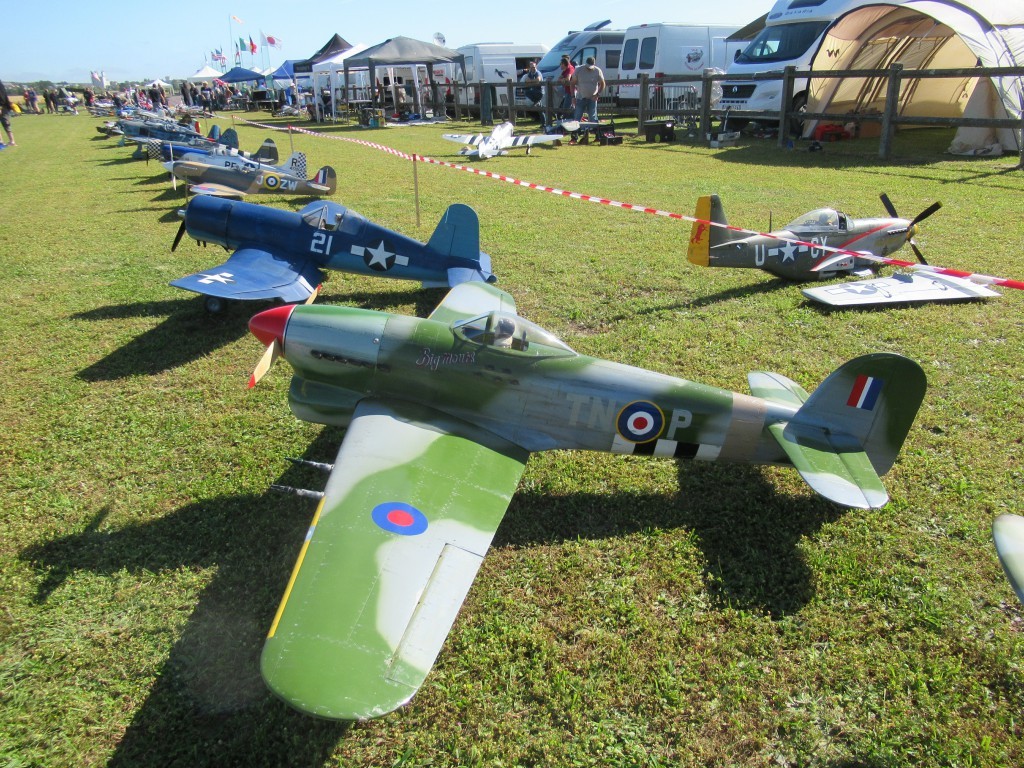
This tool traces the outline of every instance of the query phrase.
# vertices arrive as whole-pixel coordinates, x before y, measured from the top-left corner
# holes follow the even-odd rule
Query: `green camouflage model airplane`
[[[406,703],[423,683],[453,623],[523,473],[530,452],[558,449],[590,450],[714,461],[794,466],[815,492],[843,506],[875,509],[889,500],[880,478],[893,466],[927,388],[922,368],[900,355],[881,353],[856,358],[833,372],[811,395],[782,375],[758,372],[748,374],[753,397],[576,353],[551,333],[518,315],[512,296],[488,284],[468,281],[455,287],[426,319],[348,307],[300,305],[274,307],[251,318],[249,328],[268,348],[249,382],[252,387],[282,354],[294,370],[288,401],[299,419],[348,428],[321,499],[263,650],[260,669],[269,687],[290,705],[317,716],[346,720],[378,717]]]

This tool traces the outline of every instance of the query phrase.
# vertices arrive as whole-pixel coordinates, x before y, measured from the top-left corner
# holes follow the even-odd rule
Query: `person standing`
[[[559,82],[562,83],[563,92],[561,101],[558,108],[560,110],[569,110],[574,108],[575,104],[575,91],[570,81],[575,71],[575,67],[567,55],[563,55],[560,60],[560,70]]]
[[[570,79],[570,84],[576,89],[576,105],[574,117],[577,121],[581,120],[585,112],[590,122],[597,122],[597,108],[600,95],[606,86],[606,82],[602,70],[597,66],[593,56],[586,58],[586,62],[582,67],[577,67]]]
[[[7,144],[10,146],[16,146],[9,118],[9,114],[13,111],[13,107],[4,84],[0,80],[0,124],[6,133],[8,140]]]

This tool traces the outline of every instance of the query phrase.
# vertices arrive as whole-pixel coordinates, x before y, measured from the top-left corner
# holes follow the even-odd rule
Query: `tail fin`
[[[279,158],[277,147],[273,139],[267,138],[252,157],[255,161],[275,164],[278,162]]]
[[[221,134],[221,130],[219,124],[214,124],[211,128],[208,134],[208,138],[214,141],[219,141]]]
[[[335,170],[330,166],[323,166],[312,178],[308,180],[309,184],[314,185],[325,194],[334,194],[337,184],[337,176]]]
[[[227,128],[219,137],[219,143],[237,150],[239,147],[238,135],[234,128]]]
[[[304,152],[293,152],[290,156],[287,165],[287,169],[301,179],[307,179],[307,160]]]
[[[490,257],[480,251],[479,230],[479,222],[476,212],[465,204],[452,204],[446,211],[427,244],[428,249],[439,256],[457,262],[449,270],[449,287],[471,280],[482,280],[488,282],[495,282],[496,278],[491,271]]]
[[[883,506],[889,498],[880,478],[891,468],[915,418],[926,389],[925,374],[918,364],[902,356],[888,353],[874,353],[849,361],[834,372],[809,396],[793,382],[778,375],[755,373],[748,377],[754,394],[791,406],[802,403],[790,421],[771,424],[768,428],[806,482],[818,493],[844,506],[871,508]]]
[[[695,221],[692,226],[687,258],[691,263],[701,266],[709,266],[711,248],[726,242],[739,238],[739,234],[720,226],[713,226],[712,224],[726,225],[728,224],[722,203],[718,194],[701,196],[698,200],[694,215]]]

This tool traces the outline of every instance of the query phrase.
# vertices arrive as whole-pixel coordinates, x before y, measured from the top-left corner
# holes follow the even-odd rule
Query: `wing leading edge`
[[[407,702],[422,685],[456,617],[525,468],[529,453],[491,434],[429,409],[367,400],[358,405],[262,653],[261,670],[268,687],[289,704],[311,714],[339,720],[361,720],[386,714]]]

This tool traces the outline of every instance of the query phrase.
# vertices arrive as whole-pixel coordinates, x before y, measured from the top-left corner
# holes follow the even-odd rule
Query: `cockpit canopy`
[[[787,230],[792,232],[803,231],[812,231],[816,232],[827,231],[846,231],[848,227],[848,218],[845,214],[830,208],[821,208],[809,212],[802,215],[786,226]]]
[[[314,204],[309,205],[300,212],[304,221],[310,226],[316,229],[332,230],[336,230],[339,226],[344,216],[345,209],[338,210],[339,207],[335,206],[332,212],[332,206],[327,203],[320,205]]]
[[[456,336],[473,343],[504,351],[510,351],[536,357],[559,357],[574,356],[578,354],[552,334],[539,326],[512,313],[499,311],[495,311],[470,319],[453,323],[452,328]]]

